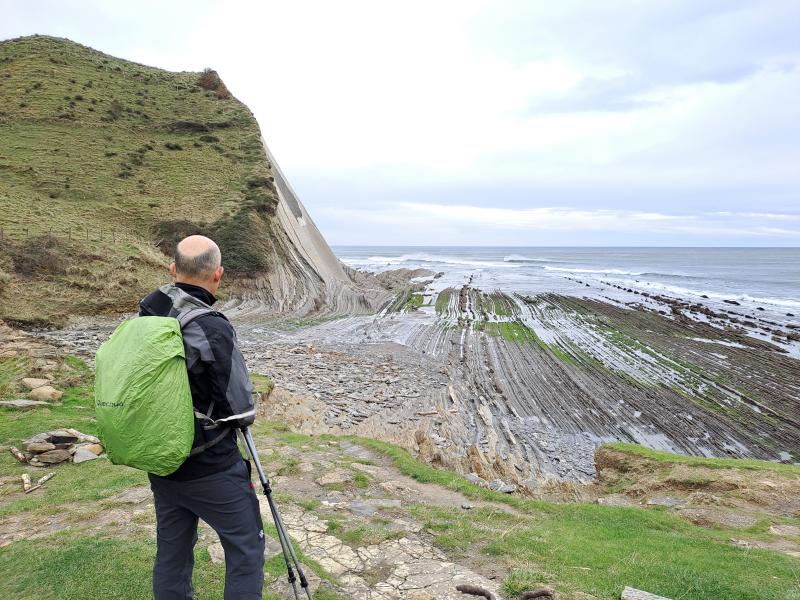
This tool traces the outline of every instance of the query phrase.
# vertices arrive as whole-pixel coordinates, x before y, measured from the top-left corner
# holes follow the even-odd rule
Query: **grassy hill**
[[[0,42],[0,319],[19,324],[62,324],[70,314],[92,314],[132,309],[137,299],[163,280],[171,243],[182,234],[199,231],[213,235],[221,245],[229,272],[251,275],[267,271],[283,252],[272,236],[277,195],[269,162],[261,142],[258,124],[246,106],[231,96],[215,72],[170,72],[118,59],[62,38],[34,36]]]

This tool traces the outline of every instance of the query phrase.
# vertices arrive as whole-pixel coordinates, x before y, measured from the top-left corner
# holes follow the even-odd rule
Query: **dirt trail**
[[[458,493],[415,481],[403,475],[383,456],[347,441],[296,446],[282,445],[269,436],[257,436],[256,441],[272,480],[288,530],[305,554],[337,578],[338,586],[311,576],[312,587],[325,586],[351,600],[464,600],[454,586],[461,584],[479,585],[497,594],[499,584],[462,559],[455,560],[434,545],[435,536],[411,515],[413,504],[423,504],[457,510],[468,508],[493,508],[507,512],[514,509],[494,503],[471,501]],[[0,548],[21,540],[42,538],[63,530],[95,532],[122,537],[144,534],[155,537],[155,514],[149,487],[135,487],[88,505],[53,507],[62,509],[48,516],[20,513],[0,520]],[[218,538],[208,526],[201,523],[198,545],[215,555]],[[289,598],[285,576],[267,582],[270,591],[282,598]],[[264,523],[272,523],[265,498],[259,496]],[[279,549],[272,541],[267,547],[272,554]],[[14,495],[3,498],[4,502],[13,501]],[[489,567],[486,574],[495,577]]]

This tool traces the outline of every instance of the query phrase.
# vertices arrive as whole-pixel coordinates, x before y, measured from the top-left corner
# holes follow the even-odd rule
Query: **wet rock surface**
[[[800,362],[769,341],[752,338],[730,320],[725,327],[689,317],[701,310],[654,297],[642,298],[639,306],[547,294],[534,297],[486,294],[467,285],[459,289],[425,289],[425,303],[417,310],[327,320],[297,328],[275,321],[261,321],[251,315],[234,323],[251,370],[270,375],[278,387],[264,410],[300,430],[364,435],[400,444],[428,462],[479,476],[486,485],[496,479],[530,492],[552,477],[588,483],[595,475],[594,450],[605,441],[630,441],[661,450],[697,455],[796,460],[800,452]],[[44,334],[88,360],[114,327],[110,322]]]

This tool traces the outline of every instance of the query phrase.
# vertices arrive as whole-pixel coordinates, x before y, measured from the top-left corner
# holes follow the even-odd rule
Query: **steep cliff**
[[[374,311],[390,298],[376,280],[351,271],[337,260],[266,148],[257,123],[249,109],[231,95],[215,71],[173,73],[108,56],[65,39],[33,36],[0,42],[0,318],[22,324],[63,324],[75,315],[130,311],[142,295],[167,277],[164,271],[176,239],[191,233],[208,234],[219,242],[229,277],[224,291],[226,308],[239,313],[293,313],[299,315]]]

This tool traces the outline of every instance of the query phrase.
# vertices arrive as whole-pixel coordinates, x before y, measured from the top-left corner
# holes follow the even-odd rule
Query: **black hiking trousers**
[[[197,541],[198,518],[202,519],[218,533],[225,555],[226,571],[224,600],[261,600],[264,576],[264,536],[258,501],[251,484],[248,465],[243,459],[223,471],[201,478],[185,481],[177,481],[151,476],[150,481],[154,497],[157,523],[157,552],[153,572],[153,588],[155,600],[193,600],[192,573],[194,564],[193,549]]]

